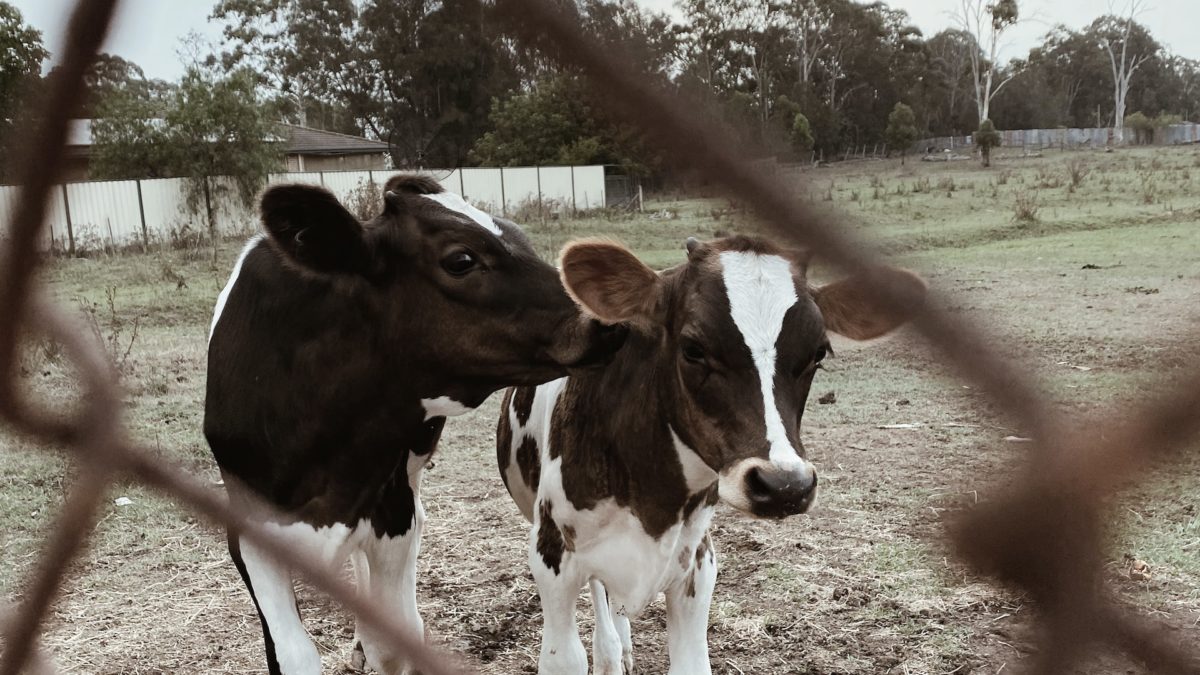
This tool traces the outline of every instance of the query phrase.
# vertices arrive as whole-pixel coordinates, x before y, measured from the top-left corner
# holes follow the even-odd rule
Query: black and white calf
[[[506,392],[498,430],[499,469],[511,495],[530,522],[529,559],[542,601],[544,624],[539,670],[544,675],[583,675],[588,665],[575,620],[575,601],[584,582],[590,584],[595,614],[593,673],[605,675],[633,672],[628,620],[665,592],[671,675],[710,674],[706,636],[709,605],[716,578],[716,559],[707,532],[718,500],[755,516],[780,518],[806,511],[815,498],[817,477],[800,441],[801,418],[815,371],[829,352],[828,330],[855,339],[876,338],[904,322],[924,301],[925,283],[909,272],[885,267],[871,273],[904,292],[908,302],[898,307],[881,307],[867,298],[861,278],[850,278],[817,288],[807,285],[804,259],[760,240],[737,237],[704,244],[688,240],[688,262],[657,275],[618,244],[590,240],[566,246],[560,269],[565,286],[582,307],[605,323],[631,325],[630,338],[611,363],[601,369]]]
[[[352,556],[360,590],[391,604],[396,615],[420,638],[424,632],[415,599],[416,563],[424,515],[419,496],[422,473],[437,444],[446,417],[474,408],[497,389],[516,384],[535,384],[566,375],[568,368],[605,361],[621,344],[624,334],[584,316],[564,291],[554,268],[540,260],[516,225],[477,210],[427,177],[398,175],[387,183],[383,214],[365,224],[358,221],[326,190],[298,185],[272,187],[260,202],[266,234],[247,244],[217,302],[210,335],[204,433],[230,488],[230,500],[246,505],[243,490],[250,490],[288,515],[287,521],[270,523],[307,546],[321,561],[337,566]],[[262,625],[271,674],[314,675],[322,663],[297,611],[290,572],[250,543],[230,536],[229,550],[256,604]],[[400,655],[366,631],[357,631],[354,657],[384,674],[401,673],[406,667]]]

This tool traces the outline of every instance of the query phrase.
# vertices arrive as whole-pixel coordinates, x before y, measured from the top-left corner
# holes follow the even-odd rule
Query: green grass
[[[813,516],[776,523],[749,521],[722,509],[713,531],[721,566],[710,629],[714,665],[730,672],[950,672],[961,665],[996,668],[1013,659],[1008,627],[1029,621],[1021,600],[985,584],[956,563],[940,535],[946,517],[1003,494],[1028,448],[1002,439],[1024,433],[980,392],[963,385],[941,356],[909,329],[868,346],[838,342],[812,393],[837,392],[836,405],[810,404],[805,414],[804,441],[822,475],[823,494]],[[861,162],[805,172],[800,196],[843,214],[842,223],[900,264],[925,274],[947,310],[979,323],[1011,367],[1033,375],[1058,409],[1083,424],[1159,395],[1162,379],[1195,366],[1200,350],[1188,337],[1200,329],[1200,154],[1189,147],[999,159],[989,171],[973,163]],[[254,614],[225,555],[222,535],[146,489],[120,484],[111,495],[132,498],[131,506],[108,504],[52,622],[45,644],[64,665],[82,672],[243,672],[261,667]],[[242,244],[231,240],[212,250],[155,250],[149,253],[51,261],[42,276],[60,303],[81,311],[122,369],[127,422],[138,439],[211,484],[218,478],[200,432],[204,391],[206,338],[212,305]],[[426,482],[430,527],[423,555],[420,596],[432,633],[451,649],[470,650],[500,616],[517,616],[511,643],[474,662],[488,673],[521,672],[537,650],[537,609],[523,561],[523,525],[495,476],[491,444],[495,399],[448,426],[439,461]],[[1192,498],[1200,486],[1200,462],[1193,459],[1153,469],[1146,482],[1135,482],[1111,503],[1109,577],[1121,596],[1189,631],[1200,608],[1200,519]],[[624,241],[654,268],[681,263],[684,239],[755,229],[753,213],[725,199],[679,197],[648,201],[645,213],[556,220],[526,225],[537,248],[548,258],[575,236],[604,236]],[[17,597],[67,485],[77,479],[68,460],[35,449],[26,439],[0,434],[0,594]],[[22,357],[23,382],[42,400],[66,407],[77,394],[71,369],[53,345],[33,341]],[[348,649],[347,619],[307,595],[301,603],[332,670]],[[634,625],[638,660],[652,671],[663,663],[662,613],[656,608]],[[1151,582],[1130,582],[1120,570],[1125,552],[1153,565]],[[1017,194],[1036,196],[1036,220],[1015,218]],[[1083,160],[1091,172],[1072,188],[1068,163]],[[817,260],[811,275],[819,283],[837,275]],[[878,429],[897,422],[922,425],[910,430]],[[1095,672],[1126,672],[1102,663]]]

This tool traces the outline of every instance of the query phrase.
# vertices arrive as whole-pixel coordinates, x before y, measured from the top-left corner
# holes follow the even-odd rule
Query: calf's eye
[[[689,340],[683,343],[682,351],[684,359],[692,363],[704,363],[706,355],[704,349],[698,343]]]
[[[463,250],[452,253],[442,259],[440,264],[445,271],[453,276],[458,277],[464,276],[477,267],[478,263],[475,257],[471,252]]]
[[[814,354],[813,359],[813,363],[819,363],[825,359],[828,354],[828,348],[824,346],[818,348]]]

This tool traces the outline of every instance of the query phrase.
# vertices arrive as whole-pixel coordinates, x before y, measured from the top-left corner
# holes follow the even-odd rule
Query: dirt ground
[[[1018,672],[1035,647],[1035,608],[1026,600],[970,573],[956,560],[941,536],[957,515],[994,498],[1019,479],[1029,444],[1004,439],[1024,436],[979,392],[956,378],[926,341],[909,330],[865,346],[841,342],[814,386],[801,434],[821,477],[821,498],[810,514],[780,522],[754,521],[721,506],[712,532],[720,569],[709,626],[713,672],[824,675],[860,673],[927,674]],[[1160,382],[1200,359],[1200,306],[1200,155],[1189,149],[1000,160],[992,171],[957,165],[851,164],[817,173],[809,188],[812,199],[839,208],[903,264],[924,274],[946,308],[981,323],[1013,368],[1033,373],[1060,408],[1083,425],[1160,392]],[[50,620],[44,645],[65,671],[81,673],[264,673],[257,617],[225,550],[223,533],[138,486],[124,485],[111,495],[133,503],[109,506]],[[496,474],[493,445],[498,396],[479,410],[450,422],[423,496],[429,516],[420,565],[419,597],[431,640],[458,655],[471,671],[490,674],[536,672],[541,617],[537,595],[524,561],[526,526]],[[61,301],[79,305],[122,365],[131,427],[172,461],[216,485],[217,473],[201,437],[206,329],[213,300],[239,247],[229,241],[212,264],[207,249],[55,261],[45,276]],[[1107,578],[1117,596],[1180,642],[1200,643],[1200,462],[1195,454],[1138,477],[1110,505]],[[0,435],[0,551],[0,594],[16,600],[66,485],[78,479],[66,461],[37,452],[20,439]],[[548,252],[575,234],[610,234],[628,241],[656,265],[681,261],[683,236],[749,228],[748,216],[724,200],[666,196],[645,215],[535,224],[529,230]],[[350,647],[352,620],[320,594],[304,588],[300,606],[330,672],[341,672]],[[43,398],[64,404],[74,393],[71,374],[52,344],[33,344],[25,359],[24,378]],[[637,673],[666,673],[665,624],[661,601],[632,623]],[[1142,673],[1145,668],[1099,648],[1076,673]],[[1018,217],[1015,204],[1022,193],[1035,195],[1040,212],[1030,221]],[[1149,579],[1134,580],[1127,572],[1126,553],[1151,565]],[[1083,156],[1092,173],[1072,189],[1068,163]],[[592,620],[585,592],[580,601],[580,622],[588,645]],[[817,404],[830,391],[836,402]]]

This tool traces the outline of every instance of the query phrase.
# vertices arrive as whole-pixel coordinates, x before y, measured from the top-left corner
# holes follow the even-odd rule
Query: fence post
[[[540,177],[540,165],[535,167],[537,180],[538,200],[538,210],[540,219],[543,225],[545,224],[545,215],[543,206],[542,189]]]
[[[507,203],[504,176],[504,171],[503,167],[500,167],[500,180],[502,203],[502,216],[507,218]]]
[[[320,171],[318,172],[319,176],[319,181],[322,187],[325,187],[325,184],[324,171]]]
[[[148,232],[144,209],[144,204],[142,188],[140,179],[135,181],[137,193],[141,226],[143,237],[143,253],[147,252],[149,244]]]
[[[573,215],[578,213],[576,198],[576,194],[574,165],[570,165],[570,169],[572,193],[572,209]]]
[[[66,219],[69,244],[68,252],[72,257],[76,254],[72,220],[71,216],[67,188],[65,183],[60,186],[63,198],[64,208]]]
[[[460,186],[459,195],[466,199],[465,194],[465,185],[464,180],[463,169],[461,166],[457,170],[459,177]]]

